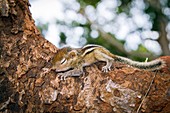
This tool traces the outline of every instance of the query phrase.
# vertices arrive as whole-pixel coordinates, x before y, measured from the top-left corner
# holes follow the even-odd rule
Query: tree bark
[[[141,112],[150,112],[161,113],[170,112],[170,75],[169,71],[170,57],[161,57],[167,62],[167,66],[156,74],[156,72],[150,72],[137,69],[128,66],[120,63],[114,63],[111,71],[107,73],[102,73],[101,68],[105,63],[99,62],[84,69],[85,75],[78,77],[70,77],[63,81],[58,77],[56,71],[51,71],[45,74],[43,69],[51,67],[51,60],[58,49],[42,37],[35,26],[29,10],[29,2],[26,0],[0,0],[0,6],[1,10],[0,15],[0,112],[72,112],[89,112],[87,113],[96,112],[105,112],[109,113],[113,112],[118,113],[130,113],[138,111]]]

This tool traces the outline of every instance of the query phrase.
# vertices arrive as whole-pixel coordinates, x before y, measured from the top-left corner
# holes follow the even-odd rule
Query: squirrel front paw
[[[58,75],[61,79],[62,80],[66,80],[67,77],[75,76],[79,76],[83,74],[84,72],[80,70],[76,69],[72,70],[71,70],[67,72],[62,73],[58,73]]]

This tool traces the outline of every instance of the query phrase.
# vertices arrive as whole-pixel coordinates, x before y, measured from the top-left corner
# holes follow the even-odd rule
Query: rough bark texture
[[[100,62],[85,68],[86,74],[80,77],[70,77],[63,81],[60,80],[55,72],[51,71],[48,73],[44,73],[43,68],[47,68],[51,66],[50,61],[57,49],[42,37],[35,26],[28,8],[29,4],[27,0],[0,0],[0,6],[1,10],[0,15],[0,112],[80,112],[97,113],[102,112],[112,113],[110,112],[121,113],[130,113],[136,112],[139,107],[139,112],[144,112],[148,113],[152,112],[157,113],[165,113],[170,112],[170,62],[170,57],[161,57],[167,62],[167,66],[155,75],[156,72],[149,72],[140,70],[118,63],[114,63],[112,70],[108,73],[101,72],[101,67],[105,64]],[[148,92],[147,96],[143,96]],[[155,81],[151,84],[152,80]]]

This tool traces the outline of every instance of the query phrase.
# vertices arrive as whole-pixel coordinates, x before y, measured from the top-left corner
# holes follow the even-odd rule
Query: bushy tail
[[[140,62],[134,61],[130,59],[124,57],[118,56],[117,57],[113,59],[116,61],[121,62],[129,65],[140,69],[143,69],[152,71],[162,69],[160,68],[164,67],[165,63],[163,60],[159,59],[154,60],[149,62]]]

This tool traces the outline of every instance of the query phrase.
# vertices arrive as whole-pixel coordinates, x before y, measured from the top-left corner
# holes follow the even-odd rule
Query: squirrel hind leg
[[[102,71],[105,72],[107,72],[111,70],[112,62],[111,60],[107,60],[106,63],[106,65],[102,67]]]
[[[106,62],[106,65],[102,67],[102,71],[105,72],[107,72],[111,70],[111,67],[113,62],[113,58],[112,58],[106,54],[101,52],[102,51],[95,51],[95,55],[94,53],[96,59],[99,61],[103,61]]]

